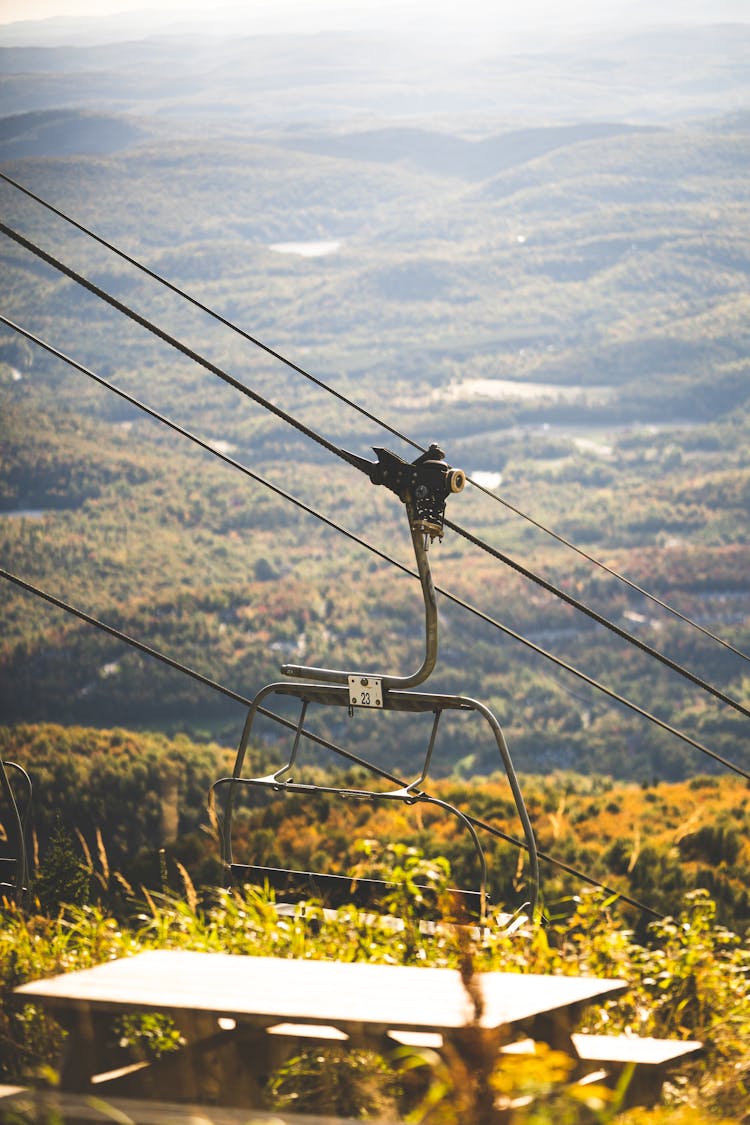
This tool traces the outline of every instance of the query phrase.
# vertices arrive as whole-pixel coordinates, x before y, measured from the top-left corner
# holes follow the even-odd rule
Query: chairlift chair
[[[0,760],[0,791],[5,814],[0,820],[5,832],[0,857],[0,896],[19,902],[28,888],[29,876],[29,867],[27,841],[27,831],[32,795],[32,783],[26,770],[15,762]],[[10,775],[14,776],[18,795],[10,779]],[[23,813],[19,808],[20,797]]]
[[[386,449],[374,448],[378,459],[375,464],[350,453],[346,457],[369,476],[372,483],[385,485],[405,503],[425,608],[425,655],[419,670],[408,676],[373,674],[288,664],[280,669],[287,679],[269,684],[259,691],[249,707],[231,775],[219,779],[212,787],[212,795],[221,794],[219,820],[223,863],[233,881],[271,886],[289,903],[317,897],[330,907],[348,903],[363,906],[376,902],[396,888],[390,881],[241,863],[234,859],[232,842],[236,795],[243,786],[281,794],[330,794],[342,798],[433,805],[456,817],[469,834],[475,850],[479,875],[477,889],[452,889],[457,916],[486,921],[488,909],[487,863],[477,832],[470,819],[455,806],[428,794],[425,789],[441,718],[445,711],[475,712],[487,723],[496,742],[522,826],[529,859],[529,901],[522,906],[534,917],[538,898],[539,874],[535,838],[503,732],[495,716],[484,704],[464,696],[413,691],[431,675],[438,657],[438,622],[436,598],[428,560],[429,542],[443,536],[446,498],[464,489],[465,475],[445,462],[443,450],[433,445],[411,464]],[[304,725],[310,704],[344,708],[352,715],[355,709],[433,715],[432,731],[420,770],[414,780],[384,790],[295,782],[293,774],[302,737],[311,737]],[[301,704],[289,758],[281,767],[263,776],[243,777],[247,746],[258,713],[269,714],[261,705],[271,696],[292,697]],[[376,776],[392,778],[376,765],[328,744],[331,749],[364,766]]]

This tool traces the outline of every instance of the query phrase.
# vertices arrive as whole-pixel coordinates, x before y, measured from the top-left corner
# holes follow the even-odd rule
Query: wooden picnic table
[[[20,986],[15,992],[52,1012],[69,1031],[61,1072],[62,1089],[83,1092],[110,1078],[112,1091],[144,1093],[151,1089],[160,1097],[229,1105],[257,1105],[263,1079],[302,1038],[331,1038],[382,1051],[385,1043],[422,1035],[441,1036],[444,1042],[462,1036],[474,1017],[474,1009],[458,970],[377,964],[285,959],[187,951],[156,950]],[[611,996],[626,987],[622,980],[493,972],[476,974],[484,1004],[479,1025],[501,1037],[522,1032],[575,1054],[571,1038],[584,1006]],[[112,1048],[112,1024],[114,1017],[159,1011],[172,1017],[187,1043],[150,1066],[116,1075],[117,1051]]]

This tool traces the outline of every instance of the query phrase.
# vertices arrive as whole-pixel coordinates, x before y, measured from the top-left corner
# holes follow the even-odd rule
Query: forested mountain
[[[746,661],[544,532],[541,523],[744,652],[750,650],[748,566],[748,165],[750,145],[746,25],[681,32],[678,41],[656,33],[540,54],[439,62],[427,54],[406,83],[405,55],[379,53],[362,39],[335,40],[338,69],[323,71],[324,45],[305,36],[228,42],[154,38],[115,47],[2,48],[2,172],[121,248],[416,443],[439,439],[451,460],[490,485],[501,501],[471,488],[450,501],[449,517],[748,707]],[[393,497],[3,235],[2,314],[371,544],[374,554],[259,483],[190,444],[11,328],[0,329],[0,555],[2,567],[249,698],[288,658],[370,671],[407,670],[420,661],[422,608],[418,586],[391,567],[383,552],[412,567],[404,510]],[[713,759],[622,705],[622,696],[747,770],[746,719],[449,531],[430,554],[439,586],[614,692],[617,699],[441,595],[441,660],[431,686],[480,698],[497,711],[519,769],[598,771],[642,781],[683,778],[714,768]],[[178,731],[235,744],[242,721],[242,707],[5,582],[0,590],[0,711],[7,722],[49,721]],[[371,445],[386,445],[412,460],[413,447],[94,242],[6,181],[0,182],[2,221],[337,445],[367,456]],[[422,729],[383,730],[320,715],[320,727],[391,763],[422,746]],[[487,774],[499,763],[479,731],[455,727],[435,750],[440,773]]]

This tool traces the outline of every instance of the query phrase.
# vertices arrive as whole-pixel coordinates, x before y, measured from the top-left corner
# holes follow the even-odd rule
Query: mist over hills
[[[649,124],[728,112],[748,105],[750,30],[748,22],[663,28],[646,24],[637,31],[614,31],[546,40],[538,35],[510,45],[499,31],[466,48],[458,33],[440,38],[439,26],[414,28],[407,22],[384,24],[374,31],[328,30],[315,34],[296,32],[224,36],[216,29],[199,37],[178,27],[171,32],[79,47],[73,40],[58,46],[11,46],[14,28],[0,28],[0,93],[5,114],[59,107],[165,115],[176,121],[207,116],[227,127],[237,115],[256,128],[274,124],[309,122],[370,124],[374,121],[429,119],[443,129],[486,133],[503,120],[505,125],[612,120]],[[42,40],[45,21],[40,21],[35,37]]]

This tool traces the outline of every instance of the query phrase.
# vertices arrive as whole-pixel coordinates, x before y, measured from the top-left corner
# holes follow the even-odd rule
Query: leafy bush
[[[37,1081],[53,1067],[63,1039],[60,1028],[34,1005],[18,1002],[11,990],[23,981],[81,968],[149,948],[182,948],[253,955],[461,967],[471,995],[474,972],[489,970],[620,977],[630,984],[626,993],[589,1011],[582,1030],[701,1039],[706,1044],[706,1058],[684,1066],[667,1092],[666,1106],[680,1109],[673,1122],[701,1122],[697,1107],[740,1118],[744,1110],[748,1072],[747,1043],[750,1039],[750,951],[738,936],[715,924],[715,905],[704,891],[689,894],[679,917],[653,924],[641,941],[617,919],[614,900],[590,892],[571,904],[574,912],[544,928],[526,924],[512,934],[495,925],[475,933],[449,926],[432,929],[347,907],[326,913],[315,903],[300,904],[291,917],[278,915],[272,895],[257,888],[211,892],[202,904],[184,871],[184,895],[142,891],[118,917],[95,904],[64,907],[53,917],[5,904],[0,918],[0,1078],[6,1081]],[[477,1029],[456,1056],[404,1051],[390,1059],[350,1056],[344,1069],[336,1052],[316,1050],[291,1061],[270,1081],[269,1096],[277,1106],[304,1106],[324,1095],[333,1112],[381,1112],[398,1097],[408,1120],[439,1123],[538,1122],[542,1125],[607,1121],[617,1113],[618,1099],[600,1088],[576,1089],[569,1073],[569,1061],[543,1049],[530,1059],[498,1062]],[[122,1027],[123,1048],[151,1058],[180,1044],[175,1031],[156,1018]],[[623,1117],[623,1123],[672,1122],[665,1110],[654,1116]],[[419,863],[419,855],[401,857]]]

